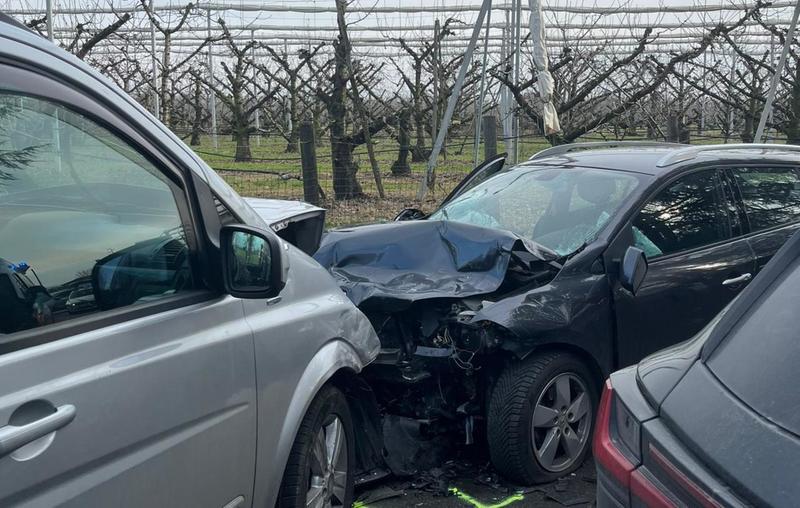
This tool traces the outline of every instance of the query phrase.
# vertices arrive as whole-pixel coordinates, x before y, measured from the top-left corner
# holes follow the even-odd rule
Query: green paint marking
[[[360,501],[357,501],[352,504],[352,508],[368,508],[368,506],[364,503]]]
[[[468,494],[454,487],[448,489],[453,495],[477,508],[503,508],[523,499],[525,498],[522,494],[515,494],[496,504],[484,504]]]

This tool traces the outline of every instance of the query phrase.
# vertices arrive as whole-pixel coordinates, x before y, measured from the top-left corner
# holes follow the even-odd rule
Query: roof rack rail
[[[528,159],[530,161],[561,155],[577,151],[608,148],[627,147],[670,147],[674,148],[684,146],[679,144],[673,143],[649,141],[604,141],[602,142],[592,142],[574,143],[554,146],[538,152]]]
[[[665,167],[690,160],[705,152],[718,151],[741,150],[779,151],[800,153],[800,146],[795,145],[777,144],[736,143],[736,144],[696,145],[670,153],[658,161],[657,167]]]

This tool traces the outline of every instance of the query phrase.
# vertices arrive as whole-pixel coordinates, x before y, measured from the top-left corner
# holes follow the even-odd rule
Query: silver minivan
[[[366,427],[371,416],[357,373],[376,356],[380,344],[368,320],[349,301],[322,267],[270,228],[282,206],[264,202],[247,203],[168,130],[129,97],[83,63],[0,14],[0,506],[198,507],[350,506],[357,461],[366,470],[377,451],[355,427]]]

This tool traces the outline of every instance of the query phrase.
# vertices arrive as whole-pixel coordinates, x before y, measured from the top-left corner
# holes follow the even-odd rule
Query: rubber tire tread
[[[531,441],[530,430],[533,407],[541,391],[554,376],[563,372],[572,372],[581,376],[589,391],[593,412],[597,407],[597,388],[589,371],[581,360],[572,354],[562,351],[552,351],[529,357],[524,360],[511,363],[504,369],[496,383],[491,395],[487,412],[487,437],[490,455],[493,465],[501,475],[521,485],[530,485],[552,481],[568,474],[579,467],[591,447],[591,436],[583,453],[583,457],[573,466],[559,473],[553,473],[542,468],[536,460]]]
[[[284,473],[277,501],[276,508],[305,508],[309,479],[309,468],[308,463],[311,452],[314,437],[322,426],[329,415],[334,414],[338,416],[343,425],[347,441],[348,463],[348,473],[347,486],[344,506],[349,507],[353,504],[355,447],[353,423],[347,400],[342,392],[336,388],[328,385],[322,388],[310,405],[296,436]]]

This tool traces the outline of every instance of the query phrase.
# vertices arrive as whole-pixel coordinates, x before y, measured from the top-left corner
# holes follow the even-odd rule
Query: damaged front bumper
[[[527,295],[550,284],[562,268],[558,255],[508,232],[445,221],[410,221],[340,230],[327,233],[315,257],[334,277],[351,300],[366,314],[381,340],[381,351],[377,359],[365,369],[364,375],[374,392],[384,419],[384,438],[389,454],[387,462],[395,473],[406,474],[423,461],[412,452],[414,448],[398,437],[414,435],[416,441],[437,440],[443,435],[460,435],[463,443],[472,444],[476,427],[481,425],[486,397],[494,380],[491,373],[498,372],[506,356],[498,353],[515,349],[513,344],[521,339],[513,329],[513,318],[502,302]]]

